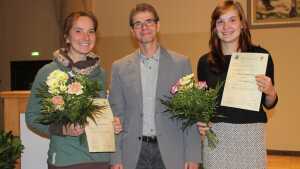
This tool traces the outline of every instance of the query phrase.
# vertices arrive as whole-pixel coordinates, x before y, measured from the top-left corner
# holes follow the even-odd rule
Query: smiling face
[[[242,23],[239,16],[238,11],[232,8],[224,12],[224,14],[220,15],[216,22],[216,30],[218,38],[220,39],[222,44],[230,43],[237,44],[239,43],[239,39],[241,32],[242,27]]]
[[[159,30],[160,26],[159,22],[156,22],[152,13],[147,11],[143,12],[140,12],[136,13],[133,17],[133,26],[131,29],[131,31],[133,35],[137,40],[139,44],[144,45],[151,43],[156,43],[157,41],[157,33]]]
[[[67,44],[69,44],[69,51],[71,55],[85,55],[87,54],[94,48],[96,40],[95,27],[95,26],[93,22],[90,17],[84,16],[80,16],[75,20],[74,20],[73,24],[70,30],[66,36],[65,35]]]

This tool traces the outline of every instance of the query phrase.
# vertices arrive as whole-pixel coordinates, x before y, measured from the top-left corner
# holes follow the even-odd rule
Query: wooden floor
[[[300,157],[298,156],[284,156],[272,155],[268,155],[268,169],[300,169]]]
[[[288,156],[272,155],[268,155],[267,160],[268,158],[268,165],[267,169],[300,169],[300,156]],[[203,169],[200,165],[199,169]]]

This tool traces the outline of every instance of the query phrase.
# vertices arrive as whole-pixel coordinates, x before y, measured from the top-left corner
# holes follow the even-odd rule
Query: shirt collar
[[[160,53],[160,47],[159,45],[156,51],[152,57],[147,57],[144,55],[143,54],[141,51],[140,49],[139,51],[139,56],[141,61],[143,62],[148,60],[152,60],[158,62],[159,61]]]

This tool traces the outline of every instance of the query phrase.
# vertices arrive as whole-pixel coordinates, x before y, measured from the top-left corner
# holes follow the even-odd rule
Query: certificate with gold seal
[[[115,137],[113,123],[113,116],[109,103],[107,99],[96,99],[94,100],[96,104],[102,107],[99,111],[100,111],[95,117],[94,115],[95,121],[91,120],[93,119],[88,119],[88,125],[85,126],[85,131],[87,138],[89,152],[114,152],[115,150]]]
[[[222,106],[234,107],[237,108],[250,110],[255,111],[259,111],[262,94],[262,92],[258,90],[257,84],[256,83],[255,76],[261,74],[265,74],[268,60],[268,54],[264,53],[233,53],[231,57],[230,63],[227,75],[222,98],[221,103]]]

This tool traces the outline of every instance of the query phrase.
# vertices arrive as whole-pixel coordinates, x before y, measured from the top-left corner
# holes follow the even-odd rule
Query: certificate
[[[87,138],[89,152],[114,152],[115,150],[115,139],[113,123],[113,116],[109,103],[107,99],[95,99],[95,103],[100,106],[105,107],[100,109],[98,114],[94,116],[95,120],[94,122],[93,120],[88,118],[88,123],[85,127],[85,131]]]
[[[259,111],[262,93],[262,92],[258,90],[258,87],[256,83],[255,76],[259,74],[265,74],[268,58],[268,54],[262,53],[233,53],[231,59],[227,75],[222,98],[221,103],[222,106],[234,107],[237,108],[250,110],[255,111]]]

